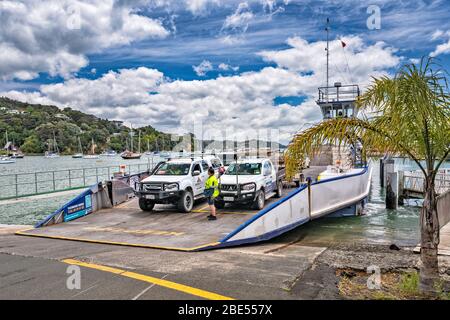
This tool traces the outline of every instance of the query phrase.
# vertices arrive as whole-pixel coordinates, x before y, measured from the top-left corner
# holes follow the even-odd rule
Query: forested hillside
[[[25,153],[32,154],[42,153],[52,147],[53,135],[54,133],[60,152],[64,154],[70,154],[78,152],[78,136],[80,138],[84,153],[91,149],[92,139],[94,139],[97,153],[107,149],[122,151],[130,145],[130,128],[123,126],[120,122],[103,119],[69,108],[61,109],[55,106],[32,104],[24,103],[6,98],[0,96],[0,139],[3,148],[5,141],[5,132],[7,131],[9,139]],[[176,143],[170,141],[170,135],[158,131],[150,126],[140,128],[142,151],[147,150],[148,143],[151,150],[171,148]],[[138,135],[136,130],[133,140],[135,150],[138,146]]]

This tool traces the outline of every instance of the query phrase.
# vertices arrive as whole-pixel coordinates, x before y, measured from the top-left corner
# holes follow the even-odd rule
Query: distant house
[[[7,113],[10,114],[18,114],[22,113],[18,110],[14,109],[10,110],[8,110]]]
[[[56,118],[64,120],[70,120],[70,118],[66,115],[61,113],[57,113],[55,116]]]
[[[120,129],[123,125],[123,121],[115,120],[110,121],[115,125],[117,129]]]

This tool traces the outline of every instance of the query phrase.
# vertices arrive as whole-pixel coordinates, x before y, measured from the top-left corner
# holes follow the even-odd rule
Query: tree
[[[449,154],[450,150],[450,99],[447,81],[447,73],[443,70],[430,58],[423,58],[419,65],[407,64],[401,67],[393,78],[385,76],[373,79],[373,82],[357,102],[362,114],[359,118],[337,118],[324,121],[295,136],[286,153],[287,174],[292,177],[298,169],[305,154],[312,154],[318,151],[319,146],[328,142],[340,144],[351,143],[352,137],[359,137],[363,143],[365,150],[382,150],[387,153],[404,155],[414,160],[424,175],[424,187],[425,193],[423,205],[420,212],[421,255],[420,286],[423,291],[433,291],[435,282],[439,278],[437,252],[439,241],[439,225],[435,187],[435,178],[438,170]]]

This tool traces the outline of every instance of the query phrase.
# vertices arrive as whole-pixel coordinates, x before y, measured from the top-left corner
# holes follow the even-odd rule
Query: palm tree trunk
[[[435,282],[439,279],[438,262],[439,228],[440,230],[437,209],[437,203],[434,180],[433,174],[428,174],[425,180],[425,196],[423,206],[420,213],[421,243],[421,256],[420,279],[420,289],[425,292],[430,292],[435,291]]]

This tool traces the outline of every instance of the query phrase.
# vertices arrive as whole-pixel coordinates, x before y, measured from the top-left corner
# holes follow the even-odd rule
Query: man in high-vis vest
[[[217,219],[216,215],[216,211],[214,203],[214,199],[219,195],[218,181],[216,177],[215,178],[215,173],[214,169],[210,167],[208,170],[208,174],[209,176],[205,183],[205,188],[204,193],[207,199],[211,214],[207,217],[208,219],[209,220],[215,220]]]

